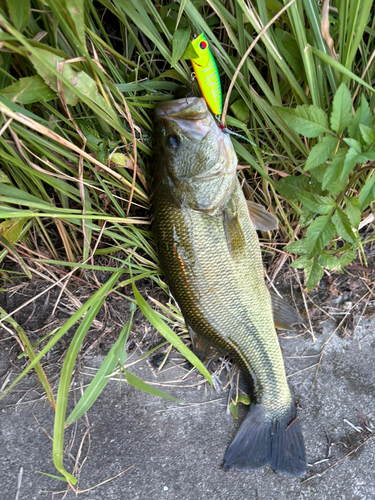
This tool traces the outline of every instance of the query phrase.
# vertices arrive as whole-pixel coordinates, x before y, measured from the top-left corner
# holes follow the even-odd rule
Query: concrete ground
[[[331,335],[337,323],[329,319],[323,323],[315,344],[309,334],[287,333],[280,339],[291,388],[300,408],[299,416],[304,435],[310,471],[305,477],[298,479],[277,475],[269,467],[257,472],[242,473],[234,471],[224,472],[221,467],[223,456],[246,412],[244,405],[237,421],[226,410],[228,391],[214,392],[195,373],[182,383],[181,376],[187,373],[186,366],[175,366],[183,361],[175,354],[160,374],[145,361],[128,369],[147,381],[165,384],[156,387],[184,401],[179,403],[151,396],[136,390],[125,383],[110,382],[98,400],[76,427],[72,426],[66,431],[66,443],[70,445],[70,455],[65,455],[65,465],[71,471],[77,457],[80,467],[87,454],[87,459],[80,468],[78,489],[86,490],[129,469],[118,477],[77,496],[93,500],[240,500],[325,499],[346,500],[373,500],[375,496],[375,438],[374,372],[375,360],[374,317],[363,317],[358,328],[349,337],[341,338],[335,332],[327,344],[315,385],[313,384],[316,367],[302,370],[317,363],[321,347]],[[64,483],[38,473],[57,474],[52,463],[53,412],[43,398],[34,376],[30,376],[1,403],[0,500],[76,499],[74,492],[53,494],[64,489]],[[100,364],[101,358],[87,359],[81,372],[89,373]],[[88,423],[91,429],[80,448]],[[20,467],[24,473],[20,479]]]

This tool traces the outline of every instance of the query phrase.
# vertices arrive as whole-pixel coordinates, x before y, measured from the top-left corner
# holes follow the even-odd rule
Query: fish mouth
[[[155,107],[156,115],[159,118],[191,120],[201,120],[206,118],[209,114],[206,102],[203,98],[192,97],[190,98],[184,98],[160,103]]]
[[[203,98],[191,97],[193,98],[185,98],[171,101],[167,101],[159,104],[155,107],[156,116],[157,120],[168,122],[173,122],[178,125],[179,129],[184,136],[193,141],[202,141],[215,126],[213,119],[208,110],[206,102]]]

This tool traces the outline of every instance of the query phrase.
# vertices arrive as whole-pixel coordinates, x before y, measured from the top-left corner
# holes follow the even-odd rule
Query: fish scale
[[[262,393],[254,392],[258,398],[278,398],[281,402],[281,395],[290,403],[291,399],[290,392],[286,382],[283,361],[273,322],[269,293],[264,284],[263,269],[257,235],[249,217],[245,200],[237,180],[234,197],[240,212],[241,228],[248,243],[244,249],[239,248],[236,254],[230,253],[226,241],[222,216],[215,217],[185,208],[181,210],[176,208],[167,198],[159,197],[155,209],[159,226],[158,233],[163,233],[163,238],[158,237],[158,253],[161,259],[163,268],[168,269],[172,292],[179,304],[187,322],[196,333],[203,335],[229,352],[234,353],[241,366],[250,377],[250,381],[261,381]],[[268,314],[263,314],[260,322],[257,316],[257,308],[269,308]],[[272,338],[272,342],[263,334],[267,331]],[[178,238],[174,238],[173,227],[177,233]],[[256,333],[262,331],[263,337]]]
[[[305,472],[305,453],[299,423],[296,419],[296,409],[287,383],[281,351],[276,334],[270,294],[265,285],[261,253],[256,230],[250,218],[247,204],[236,175],[237,159],[228,136],[218,129],[211,115],[202,113],[207,108],[203,99],[190,98],[160,105],[157,111],[158,127],[155,134],[157,163],[155,168],[152,185],[153,228],[160,263],[172,292],[180,307],[186,322],[196,335],[232,354],[252,386],[253,396],[249,412],[225,455],[224,469],[256,470],[268,463],[278,472],[298,476]],[[194,114],[198,109],[200,118],[195,119]]]

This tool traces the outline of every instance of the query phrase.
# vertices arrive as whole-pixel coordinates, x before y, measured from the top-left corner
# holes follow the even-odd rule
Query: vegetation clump
[[[229,104],[225,125],[252,142],[232,139],[240,162],[239,172],[246,197],[267,207],[279,220],[278,240],[292,256],[298,255],[291,267],[304,270],[306,290],[315,288],[326,270],[340,271],[358,257],[366,268],[366,248],[374,240],[375,160],[374,88],[375,20],[373,2],[366,0],[335,0],[320,5],[314,0],[221,1],[83,0],[1,0],[0,9],[0,257],[2,278],[45,276],[64,288],[71,277],[80,273],[97,289],[83,305],[79,305],[67,322],[33,345],[9,312],[0,308],[1,327],[15,329],[30,361],[24,373],[35,368],[56,415],[54,439],[54,465],[72,485],[77,480],[63,467],[62,456],[66,403],[73,368],[86,334],[109,294],[117,294],[138,305],[154,326],[210,379],[206,369],[168,325],[179,324],[179,333],[185,333],[182,315],[172,304],[162,305],[156,313],[138,292],[135,283],[147,278],[166,291],[152,241],[149,216],[152,110],[157,102],[200,92],[187,59],[195,56],[186,50],[193,34],[205,33],[218,67],[225,100]],[[122,371],[126,358],[122,354],[131,326],[130,319],[86,396],[80,401],[67,423],[79,417],[97,397],[117,364]],[[40,360],[72,326],[79,323],[65,359],[56,402]],[[152,392],[152,388],[127,372],[127,381],[138,388]],[[275,253],[269,235],[263,232],[262,241],[268,252]],[[103,285],[96,277],[98,271],[112,274]],[[112,255],[112,266],[101,265],[99,258]],[[132,297],[121,292],[126,285],[134,287]],[[7,263],[15,262],[18,268],[11,268]]]

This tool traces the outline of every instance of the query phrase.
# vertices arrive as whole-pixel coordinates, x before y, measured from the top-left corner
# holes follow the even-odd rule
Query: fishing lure
[[[191,60],[194,69],[195,75],[204,98],[214,115],[221,115],[222,111],[222,94],[220,80],[218,70],[214,59],[211,52],[206,38],[204,33],[201,33],[200,35],[190,42],[195,51],[199,57]]]
[[[195,74],[203,96],[207,104],[219,122],[219,128],[225,132],[238,137],[248,142],[258,148],[258,146],[245,137],[230,130],[221,123],[220,118],[222,111],[222,93],[219,73],[216,64],[209,47],[208,42],[203,32],[190,43],[199,57],[195,59],[191,59]]]

